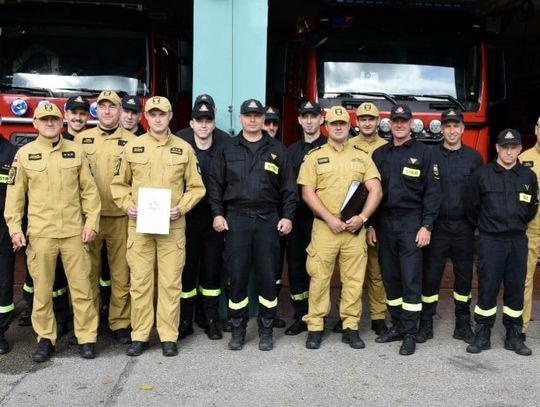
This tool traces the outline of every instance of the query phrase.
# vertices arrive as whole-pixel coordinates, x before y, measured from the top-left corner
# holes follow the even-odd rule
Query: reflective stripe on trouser
[[[127,260],[131,270],[131,321],[132,329],[131,338],[135,341],[148,341],[154,322],[154,267],[157,255],[157,263],[158,269],[156,326],[161,342],[169,341],[176,342],[178,337],[178,329],[180,318],[181,275],[185,260],[185,228],[171,229],[168,235],[144,234],[136,233],[135,227],[129,227],[128,234]]]
[[[313,224],[312,239],[307,249],[308,256],[307,263],[307,270],[310,276],[309,299],[309,307],[308,314],[302,318],[307,324],[310,331],[324,331],[324,318],[330,312],[330,283],[336,259],[339,253],[338,261],[342,286],[341,293],[341,299],[339,307],[340,315],[344,329],[357,329],[361,311],[361,298],[367,260],[367,246],[365,238],[366,232],[363,228],[358,235],[346,231],[335,235],[322,220],[315,219]]]
[[[526,276],[524,292],[523,319],[523,332],[527,331],[531,317],[532,303],[534,276],[538,262],[538,260],[540,253],[540,234],[534,233],[528,230],[527,232],[528,242],[527,272]]]
[[[38,336],[38,341],[42,338],[49,338],[54,345],[56,341],[56,319],[53,312],[52,293],[58,255],[61,256],[66,272],[73,309],[75,335],[79,343],[89,343],[96,342],[98,320],[97,313],[93,305],[90,281],[90,260],[87,246],[82,243],[79,235],[73,237],[57,239],[34,237],[30,238],[27,250],[28,266],[34,282],[34,295],[32,315],[32,325]]]
[[[371,320],[384,319],[387,307],[386,304],[386,293],[382,277],[378,256],[378,243],[374,246],[367,246],[367,254],[368,258],[367,260],[366,275],[367,291],[369,303],[369,311]]]
[[[238,304],[248,297],[248,286],[249,274],[253,270],[255,274],[259,296],[271,302],[269,303],[259,303],[259,318],[275,319],[276,306],[269,306],[276,297],[276,271],[279,265],[280,251],[279,235],[276,228],[279,219],[277,213],[271,213],[263,215],[247,215],[229,211],[226,215],[229,227],[226,237],[224,258],[225,262],[225,267],[229,273],[230,283],[230,294],[228,314],[230,318],[241,318],[245,320],[249,319],[249,310],[247,306],[241,308],[231,307],[230,304]]]
[[[409,334],[413,334],[417,332],[420,313],[422,281],[422,250],[417,247],[415,241],[417,232],[421,225],[421,215],[405,216],[392,216],[385,212],[381,216],[381,224],[378,231],[379,249],[379,259],[386,293],[389,300],[402,298],[402,305],[388,307],[392,320],[393,325]],[[408,304],[405,308],[403,304]]]
[[[102,273],[102,246],[106,243],[106,248],[110,272],[111,288],[111,293],[109,305],[109,326],[111,330],[116,330],[122,328],[128,328],[130,325],[130,298],[129,294],[130,286],[130,279],[129,268],[126,259],[127,233],[128,216],[120,216],[118,217],[101,217],[100,222],[99,232],[95,240],[89,245],[92,263],[91,278],[95,310],[99,310],[100,295],[99,294],[99,280]]]
[[[0,334],[5,332],[9,326],[13,316],[14,305],[13,302],[13,293],[14,271],[15,256],[12,249],[12,243],[7,226],[0,227]]]
[[[300,318],[308,313],[309,280],[310,281],[306,268],[307,254],[306,249],[310,242],[313,222],[313,215],[311,213],[298,212],[293,221],[294,226],[287,238],[287,244],[286,255],[287,261],[289,286],[291,303],[294,309],[294,319]]]
[[[523,296],[526,272],[527,256],[527,239],[524,235],[511,240],[496,240],[480,235],[479,244],[479,255],[477,263],[478,287],[478,299],[474,314],[476,323],[493,327],[495,320],[498,294],[502,283],[504,287],[503,301],[504,301],[503,323],[506,328],[515,327],[521,330],[522,324]]]
[[[433,298],[434,295],[438,295],[446,264],[447,258],[451,258],[454,278],[454,295],[455,315],[470,315],[470,296],[472,280],[474,241],[474,230],[470,223],[466,220],[457,222],[436,221],[430,243],[424,250],[424,261],[422,287],[422,295],[426,298]],[[423,301],[422,315],[431,316],[435,315],[438,302],[438,298],[436,301]]]

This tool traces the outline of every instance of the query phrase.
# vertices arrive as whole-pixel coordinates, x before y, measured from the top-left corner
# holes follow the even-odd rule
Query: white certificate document
[[[171,190],[162,188],[148,188],[140,187],[138,191],[138,196],[137,211],[138,209],[136,228],[136,233],[163,234],[169,234],[170,220],[171,196]]]

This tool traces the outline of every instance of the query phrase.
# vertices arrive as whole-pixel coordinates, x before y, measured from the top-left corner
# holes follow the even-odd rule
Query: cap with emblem
[[[64,118],[59,108],[54,104],[47,102],[48,103],[43,103],[41,104],[35,109],[33,117],[35,119],[40,119],[44,117],[52,116],[60,118]]]
[[[279,122],[280,120],[280,114],[279,110],[271,106],[267,106],[266,108],[265,106],[265,120],[268,121],[275,121]]]
[[[461,123],[464,121],[462,112],[459,110],[450,109],[445,111],[441,114],[441,123],[445,123],[448,122],[453,121]]]
[[[89,104],[88,100],[84,98],[80,95],[76,96],[74,96],[69,98],[66,103],[65,108],[65,110],[73,110],[79,108],[84,110],[88,112],[89,110]]]
[[[348,111],[344,107],[340,106],[333,106],[327,111],[326,116],[326,121],[327,123],[331,123],[339,121],[346,122],[348,123],[350,120]]]
[[[315,102],[311,101],[307,101],[301,105],[299,111],[299,115],[303,115],[309,113],[315,114],[316,115],[320,115],[321,113],[321,108],[319,104]]]
[[[214,100],[210,95],[206,94],[201,94],[196,97],[194,104],[194,106],[199,104],[200,103],[204,103],[208,104],[213,108],[215,108],[215,104]]]
[[[123,97],[121,101],[121,105],[124,110],[129,110],[134,111],[138,113],[141,112],[141,102],[139,97],[134,95],[127,95]]]
[[[191,116],[193,118],[203,118],[203,117],[212,119],[213,120],[215,116],[214,113],[212,106],[208,103],[200,103],[195,105],[192,111]]]
[[[148,112],[153,109],[157,109],[162,111],[165,112],[171,112],[172,110],[171,104],[167,98],[160,96],[150,97],[146,102],[145,107],[145,112]]]
[[[399,118],[407,120],[411,120],[412,114],[411,110],[408,105],[401,104],[397,104],[392,107],[390,114],[390,120],[394,120]]]
[[[521,144],[521,136],[519,132],[517,130],[513,129],[503,129],[498,135],[497,140],[497,144],[501,146],[507,145],[510,144]]]
[[[118,95],[115,91],[109,90],[103,90],[99,95],[97,99],[98,104],[103,101],[108,101],[114,104],[115,105],[120,105],[121,101],[120,97]]]
[[[360,104],[358,108],[357,107],[356,116],[359,117],[364,116],[379,117],[379,113],[378,109],[373,103],[369,102],[365,102],[361,104]]]
[[[260,114],[264,114],[264,108],[261,103],[261,102],[255,99],[248,99],[242,103],[240,110],[240,114],[256,113]]]

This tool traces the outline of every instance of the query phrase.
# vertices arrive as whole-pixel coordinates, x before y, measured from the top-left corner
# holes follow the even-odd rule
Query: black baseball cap
[[[84,110],[88,112],[90,107],[89,104],[88,100],[84,98],[80,95],[76,96],[74,96],[69,98],[66,103],[65,108],[65,110],[73,110],[77,108],[83,109]]]
[[[255,99],[248,99],[242,103],[240,110],[240,114],[256,113],[260,114],[264,114],[265,112],[264,108],[260,101],[259,101]]]
[[[280,114],[279,110],[271,106],[267,106],[266,108],[265,106],[265,121],[275,121],[279,122],[280,120]]]
[[[134,111],[138,113],[142,110],[141,106],[141,102],[139,97],[134,95],[127,95],[122,98],[121,103],[121,107],[126,110],[130,110]]]
[[[306,101],[300,106],[299,111],[299,115],[310,113],[317,115],[321,115],[321,108],[319,104],[313,101]]]
[[[194,103],[194,107],[199,104],[201,103],[205,103],[210,105],[213,109],[215,108],[215,104],[214,100],[210,95],[206,94],[201,94],[197,96]]]
[[[445,111],[444,111],[441,116],[441,123],[444,123],[452,121],[463,123],[464,121],[462,112],[459,110],[450,109]]]
[[[209,103],[206,103],[202,102],[204,103],[199,103],[194,106],[191,115],[192,118],[200,118],[205,117],[214,120],[215,116],[214,111],[212,107]]]
[[[394,120],[399,118],[407,120],[411,120],[412,114],[411,110],[408,105],[402,104],[397,104],[392,107],[390,114],[390,120]]]
[[[507,145],[510,144],[521,144],[521,135],[517,130],[508,128],[501,131],[498,135],[497,140],[497,144],[501,146]]]

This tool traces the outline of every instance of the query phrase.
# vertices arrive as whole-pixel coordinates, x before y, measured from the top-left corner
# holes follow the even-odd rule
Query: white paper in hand
[[[137,216],[136,233],[164,234],[169,234],[170,220],[171,196],[171,190],[162,188],[146,188],[140,187],[138,191]]]

